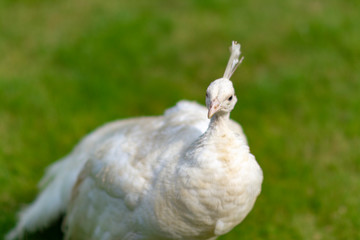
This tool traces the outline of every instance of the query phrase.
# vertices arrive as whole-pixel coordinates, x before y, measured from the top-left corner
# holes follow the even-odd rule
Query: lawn
[[[204,103],[206,88],[211,81],[222,76],[229,55],[228,48],[233,40],[240,41],[245,59],[232,78],[237,92],[238,103],[231,117],[242,124],[249,140],[250,147],[264,171],[264,180],[262,192],[254,208],[245,221],[220,239],[305,240],[325,240],[360,239],[360,64],[360,2],[356,0],[336,0],[322,1],[304,0],[182,1],[53,0],[3,0],[0,4],[0,238],[15,225],[17,211],[36,197],[38,182],[49,164],[68,153],[81,137],[103,123],[117,119],[146,115],[158,115],[182,98]],[[28,239],[61,239],[60,223],[40,234],[30,235]]]

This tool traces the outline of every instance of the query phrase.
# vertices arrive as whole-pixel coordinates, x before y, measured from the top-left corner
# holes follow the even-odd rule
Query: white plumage
[[[246,139],[240,125],[228,118],[237,100],[232,84],[229,79],[239,63],[240,45],[233,41],[232,52],[224,77],[211,83],[207,90],[206,98],[207,108],[193,102],[181,101],[175,106],[167,110],[163,116],[137,118],[113,122],[101,127],[85,137],[69,155],[51,165],[41,183],[42,191],[34,202],[20,214],[19,222],[13,231],[8,234],[7,239],[22,237],[25,232],[32,232],[47,226],[65,213],[64,227],[65,239],[78,240],[115,240],[123,239],[130,240],[151,239],[155,240],[168,239],[215,239],[219,236],[226,233],[242,221],[252,208],[260,191],[263,177],[262,172],[254,157],[249,151]]]

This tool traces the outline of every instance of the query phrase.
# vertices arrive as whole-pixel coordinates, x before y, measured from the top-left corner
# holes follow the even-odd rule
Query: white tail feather
[[[41,181],[42,189],[35,201],[24,209],[19,214],[19,220],[16,227],[7,234],[5,238],[6,240],[23,239],[25,234],[48,227],[50,225],[64,213],[70,198],[72,188],[83,165],[87,158],[88,157],[79,153],[74,153],[56,162],[48,168],[46,175]]]

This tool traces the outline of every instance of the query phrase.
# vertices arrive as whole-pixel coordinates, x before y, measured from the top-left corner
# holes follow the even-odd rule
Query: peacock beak
[[[210,106],[208,112],[208,118],[210,119],[220,108],[220,103],[218,99],[217,98],[215,99],[212,101],[211,100]]]

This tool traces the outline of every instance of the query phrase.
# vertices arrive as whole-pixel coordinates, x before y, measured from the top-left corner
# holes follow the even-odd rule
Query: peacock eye
[[[208,92],[206,92],[206,97],[208,97]]]
[[[231,96],[227,99],[230,101],[232,100],[233,96]]]

